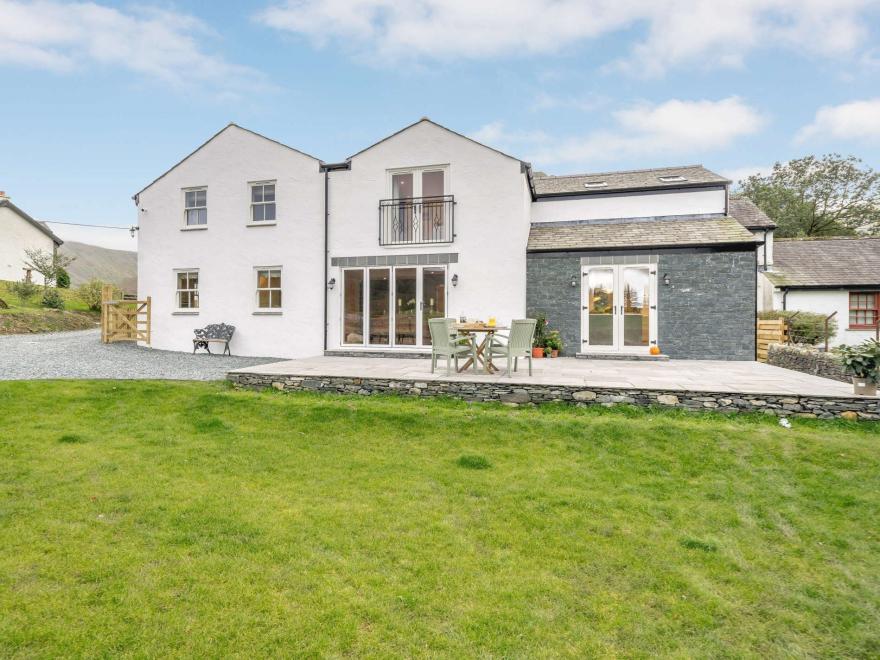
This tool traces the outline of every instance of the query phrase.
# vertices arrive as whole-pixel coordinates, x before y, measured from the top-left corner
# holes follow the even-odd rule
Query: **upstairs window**
[[[851,292],[849,298],[849,325],[853,328],[874,328],[878,322],[878,315],[880,315],[880,292]]]
[[[188,271],[176,271],[177,288],[176,295],[178,309],[188,310],[199,308],[199,275],[198,271],[190,270]]]
[[[263,310],[280,310],[282,305],[281,274],[281,268],[257,268],[257,308]]]
[[[251,221],[255,223],[262,222],[274,222],[276,219],[276,210],[275,181],[271,182],[262,182],[251,184]]]
[[[191,189],[185,191],[185,222],[186,226],[203,226],[207,224],[207,188]]]

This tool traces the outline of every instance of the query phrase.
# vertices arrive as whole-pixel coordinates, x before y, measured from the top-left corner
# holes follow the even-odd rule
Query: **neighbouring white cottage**
[[[772,292],[772,309],[813,312],[828,315],[834,314],[839,329],[829,345],[855,344],[880,335],[880,238],[829,238],[825,239],[777,239],[772,269],[762,274],[768,290]]]
[[[19,281],[26,279],[39,284],[44,283],[41,275],[28,269],[25,264],[26,256],[25,249],[40,249],[50,253],[63,243],[45,224],[36,220],[12,203],[5,192],[0,191],[0,280]]]
[[[172,350],[190,350],[194,328],[222,322],[237,326],[231,348],[241,355],[301,357],[324,353],[421,355],[430,347],[427,320],[439,316],[508,320],[544,313],[563,336],[565,355],[615,354],[645,356],[655,345],[672,358],[754,359],[758,264],[773,228],[730,197],[730,181],[698,165],[563,176],[534,173],[530,164],[423,118],[338,163],[327,163],[232,123],[134,196],[139,218],[138,284],[140,297],[152,296],[152,346]]]

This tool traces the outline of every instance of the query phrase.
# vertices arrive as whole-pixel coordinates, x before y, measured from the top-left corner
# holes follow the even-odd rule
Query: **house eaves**
[[[0,202],[0,207],[7,207],[26,221],[52,239],[57,248],[64,243],[57,235],[56,236],[46,224],[35,219],[7,199],[2,199]]]

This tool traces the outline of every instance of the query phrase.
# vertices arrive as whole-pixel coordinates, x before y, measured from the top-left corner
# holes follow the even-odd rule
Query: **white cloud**
[[[801,143],[815,137],[821,137],[845,140],[875,140],[880,139],[880,98],[859,101],[855,101],[834,106],[824,106],[818,110],[813,121],[798,132],[795,141]]]
[[[554,53],[610,33],[643,28],[644,36],[633,45],[630,55],[613,65],[637,74],[654,75],[678,65],[739,67],[749,52],[758,48],[781,47],[822,56],[852,55],[868,40],[867,15],[877,4],[874,0],[641,0],[413,0],[403,3],[392,0],[289,0],[269,7],[258,14],[257,20],[272,27],[309,38],[321,47],[335,41],[376,62],[392,63],[402,56],[431,59],[481,58],[508,55]]]
[[[721,174],[733,181],[735,185],[753,175],[766,175],[772,173],[773,165],[748,165],[735,168],[722,170]]]
[[[92,65],[113,67],[137,73],[177,88],[207,87],[220,92],[236,92],[266,85],[262,74],[250,68],[229,62],[220,56],[206,52],[202,45],[215,36],[207,26],[192,16],[173,11],[137,5],[126,11],[89,2],[69,3],[42,1],[28,3],[15,0],[0,0],[0,64],[20,65],[60,72],[80,70]]]
[[[613,125],[610,129],[597,130],[578,137],[555,138],[541,132],[508,131],[501,122],[490,123],[477,132],[489,145],[498,147],[527,158],[538,168],[551,164],[607,162],[617,160],[661,156],[665,158],[687,156],[727,147],[738,138],[756,133],[766,121],[757,110],[736,96],[718,100],[703,100],[691,101],[674,99],[658,104],[642,103],[612,112]]]

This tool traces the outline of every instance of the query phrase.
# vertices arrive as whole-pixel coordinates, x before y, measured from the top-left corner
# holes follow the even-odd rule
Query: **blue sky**
[[[736,178],[798,155],[835,151],[860,156],[872,167],[880,167],[880,7],[877,0],[670,0],[664,3],[621,0],[409,0],[319,0],[243,2],[71,3],[0,0],[0,185],[18,205],[39,219],[124,226],[137,222],[131,195],[231,120],[328,161],[338,161],[424,115],[534,163],[536,170],[561,173],[697,163]],[[83,232],[56,226],[62,237],[135,247],[124,232]]]

